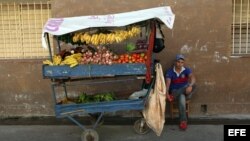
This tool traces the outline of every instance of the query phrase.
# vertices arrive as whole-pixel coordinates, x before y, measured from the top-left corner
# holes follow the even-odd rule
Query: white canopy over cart
[[[73,32],[80,30],[89,28],[94,27],[119,27],[128,25],[147,20],[156,18],[166,25],[168,28],[172,29],[174,24],[175,16],[169,6],[165,6],[163,7],[159,7],[129,12],[115,14],[101,15],[93,15],[76,17],[54,18],[50,18],[46,23],[43,29],[42,34],[42,47],[47,48],[46,42],[44,34],[47,33],[54,35],[61,35]]]

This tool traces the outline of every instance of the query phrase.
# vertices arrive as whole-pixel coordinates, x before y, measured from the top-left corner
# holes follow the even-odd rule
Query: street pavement
[[[157,136],[152,130],[149,133],[142,135],[136,133],[132,125],[103,125],[99,126],[95,129],[99,136],[99,141],[223,141],[223,125],[207,125],[209,124],[204,125],[200,125],[194,124],[196,125],[189,125],[187,131],[180,131],[177,125],[165,125],[161,136]],[[0,125],[0,141],[81,141],[81,133],[84,131],[76,125]]]
[[[226,115],[220,116],[218,115],[212,116],[207,115],[203,117],[189,117],[189,123],[187,131],[180,131],[178,127],[178,120],[176,117],[175,119],[167,118],[161,136],[157,136],[152,130],[149,133],[141,135],[136,133],[134,129],[134,123],[138,118],[105,117],[104,119],[104,123],[96,128],[95,129],[99,136],[99,141],[224,141],[224,125],[230,125],[245,124],[250,125],[250,115]],[[84,132],[81,128],[67,119],[63,118],[62,119],[58,119],[54,117],[36,118],[12,118],[0,119],[0,141],[81,141],[81,134]],[[85,119],[79,118],[82,124],[85,128],[90,129],[93,125],[89,119]]]

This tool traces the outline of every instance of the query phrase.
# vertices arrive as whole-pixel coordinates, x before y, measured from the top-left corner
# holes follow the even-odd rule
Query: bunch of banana
[[[73,42],[79,42],[77,41],[86,42],[86,44],[100,45],[101,44],[110,44],[115,43],[113,42],[119,43],[127,39],[128,38],[134,37],[138,35],[141,31],[139,27],[134,26],[127,30],[116,30],[112,33],[106,34],[103,33],[95,34],[90,35],[88,32],[82,33],[75,33],[73,37]]]
[[[75,33],[73,37],[73,42],[75,43],[81,40],[81,34],[83,33]]]
[[[133,26],[130,31],[134,34],[133,35],[132,37],[136,36],[136,35],[140,34],[141,31],[139,27]]]
[[[79,64],[80,60],[81,62],[82,57],[82,53],[74,53],[76,54],[72,54],[73,58],[75,58]]]
[[[42,62],[44,63],[43,64],[51,66],[53,66],[53,64],[50,60],[46,60]]]
[[[60,64],[62,60],[61,56],[59,55],[54,55],[52,59],[52,61],[48,60],[43,61],[43,64],[50,65],[51,66],[60,65]]]
[[[87,44],[91,43],[91,35],[87,32],[83,33],[85,34],[81,34],[80,38],[81,42],[86,42]]]
[[[115,42],[118,43],[122,42],[124,39],[122,36],[115,36]]]
[[[128,31],[120,30],[116,30],[115,33],[115,35],[120,37],[122,40],[127,40],[125,39],[129,38],[128,33]]]
[[[129,38],[137,36],[141,31],[139,27],[133,26],[132,28],[127,31],[121,30],[117,30],[113,31],[115,32],[115,38],[114,36],[115,40],[113,40],[117,43],[119,43]]]
[[[77,66],[78,65],[78,61],[75,59],[73,55],[72,55],[65,57],[65,58],[61,63],[60,65],[69,65],[71,67]]]
[[[105,36],[107,36],[106,39],[106,44],[111,44],[115,42],[115,36],[117,36],[113,33],[108,34]]]
[[[99,43],[102,44],[106,44],[107,35],[103,33],[101,33],[98,35]]]
[[[99,37],[98,39],[99,35],[97,34],[93,34],[91,37],[91,43],[94,45],[99,45]]]
[[[53,65],[59,65],[62,61],[62,57],[59,55],[54,55],[52,59],[53,61]]]

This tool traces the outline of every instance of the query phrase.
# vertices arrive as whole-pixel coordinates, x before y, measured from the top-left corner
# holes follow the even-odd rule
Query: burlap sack
[[[155,132],[157,136],[160,136],[162,132],[164,126],[165,120],[165,107],[166,103],[165,99],[166,89],[165,81],[163,73],[161,64],[157,63],[155,69],[156,67],[156,79],[154,87],[151,91],[145,108],[142,112],[148,126]]]

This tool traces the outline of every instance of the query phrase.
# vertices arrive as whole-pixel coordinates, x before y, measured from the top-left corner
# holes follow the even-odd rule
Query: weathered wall
[[[143,9],[155,7],[160,6],[164,4],[164,0],[156,0],[152,1],[148,0],[139,0],[133,1],[135,0],[85,0],[84,2],[76,0],[66,0],[63,2],[59,2],[59,0],[54,0],[52,3],[52,9],[53,17],[70,17],[74,16],[93,15],[101,15],[117,13],[125,12],[130,11]]]
[[[13,60],[11,61],[0,61],[0,71],[1,73],[0,78],[1,82],[0,89],[1,90],[0,95],[0,118],[10,117],[23,116],[40,116],[49,115],[53,113],[53,103],[51,93],[50,84],[48,80],[43,79],[42,74],[42,70],[41,61],[30,61],[22,62]]]
[[[157,55],[165,69],[171,66],[175,54],[182,53],[186,55],[187,59],[187,64],[193,69],[197,79],[198,89],[197,93],[193,97],[191,107],[191,115],[196,115],[200,116],[204,114],[208,115],[227,114],[249,114],[250,110],[250,89],[249,85],[250,75],[247,74],[250,72],[249,62],[250,64],[250,58],[236,58],[230,57],[231,35],[230,27],[231,21],[231,1],[227,0],[215,1],[217,0],[194,0],[190,1],[182,0],[154,0],[156,1],[146,0],[135,1],[129,0],[84,0],[86,1],[66,0],[62,1],[58,0],[54,0],[52,5],[54,17],[106,14],[135,10],[165,5],[170,5],[173,11],[176,15],[176,19],[173,31],[163,27],[166,38],[166,49]],[[13,116],[42,116],[53,115],[53,105],[49,80],[44,80],[41,75],[42,68],[41,61],[20,62],[18,61],[8,61],[6,62],[0,62],[0,68],[2,84],[0,86],[1,93],[0,96],[0,117]],[[206,114],[202,110],[201,105],[207,105],[207,110]]]
[[[249,93],[250,89],[248,82],[249,77],[248,73],[250,68],[248,64],[250,62],[249,58],[234,58],[230,57],[231,37],[230,27],[232,14],[231,13],[231,1],[223,0],[224,1],[208,0],[195,0],[191,1],[180,0],[176,1],[170,1],[176,15],[176,20],[175,27],[173,31],[168,39],[169,47],[166,53],[172,56],[177,52],[183,52],[188,58],[188,64],[194,69],[199,87],[198,93],[193,98],[192,110],[194,113],[201,114],[201,105],[207,105],[207,114],[232,114],[249,113],[250,102],[249,104],[250,97]],[[169,64],[165,62],[167,66]]]

